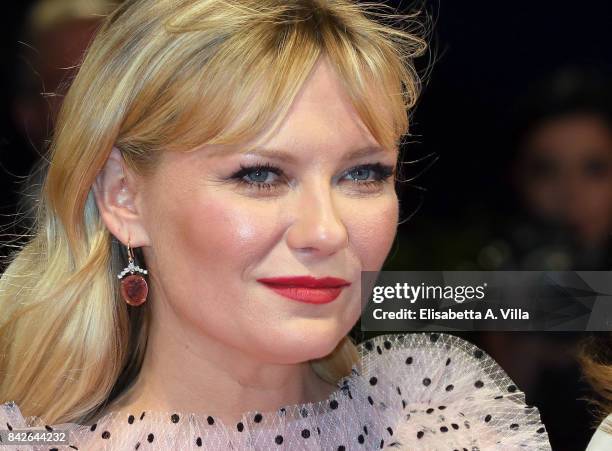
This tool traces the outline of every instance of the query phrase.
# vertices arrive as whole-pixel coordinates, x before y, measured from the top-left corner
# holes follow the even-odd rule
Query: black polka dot
[[[381,439],[381,441],[379,447],[381,450],[384,446],[384,439]]]
[[[440,431],[444,433],[444,432],[448,432],[448,427],[444,426],[441,426],[440,429]]]
[[[442,410],[446,409],[446,406],[445,405],[442,405],[438,406],[439,411],[440,410]]]
[[[281,444],[283,443],[283,439],[282,435],[277,435],[275,438],[275,443],[280,445]]]
[[[371,406],[372,404],[373,406],[374,402],[371,396],[368,396],[367,399]]]
[[[430,340],[435,343],[436,342],[437,342],[439,338],[439,334],[434,333],[430,335]]]
[[[364,425],[363,428],[364,433],[367,435],[368,435],[368,431],[367,426]]]
[[[434,409],[432,408],[428,408],[426,411],[427,414],[430,414],[434,412]]]
[[[339,447],[338,445],[337,451],[346,451],[346,450],[345,446],[341,445]]]
[[[473,354],[475,358],[480,359],[484,356],[484,354],[482,350],[478,349],[476,349]]]
[[[259,413],[257,413],[254,417],[254,421],[255,423],[259,423],[261,422],[263,418],[261,414]]]
[[[366,341],[365,344],[365,348],[370,351],[374,350],[373,349],[373,343],[370,341]]]
[[[517,429],[519,428],[519,424],[515,423],[514,423],[510,425],[510,429]]]
[[[454,385],[450,384],[451,385],[447,385],[445,389],[448,392],[452,391],[454,389]]]
[[[485,385],[484,384],[481,380],[477,380],[474,384],[475,387],[477,388],[481,388]]]
[[[128,419],[128,423],[131,424],[133,424],[135,419],[136,418],[132,415],[129,415]]]
[[[174,423],[178,423],[180,418],[179,419],[179,415],[177,415],[176,413],[171,415],[171,421]]]
[[[196,445],[199,447],[203,446],[202,445],[202,441],[201,437],[198,437],[196,440]]]
[[[487,414],[484,419],[485,422],[489,422],[491,420],[492,416],[489,414]]]
[[[364,435],[360,434],[357,439],[360,444],[363,444],[365,441]]]
[[[53,431],[53,428],[51,426],[47,425],[45,425],[45,429],[48,431]],[[12,430],[12,428],[7,422],[7,426],[8,425],[10,429],[8,430]]]
[[[431,383],[431,379],[427,377],[425,378],[424,378],[422,382],[424,386],[429,386]]]
[[[145,416],[145,412],[143,411],[139,419],[142,420],[143,420],[144,416]]]
[[[109,439],[111,435],[109,431],[104,431],[101,435],[102,438],[105,439]]]
[[[424,432],[422,431],[418,431],[417,434],[417,438],[420,439],[424,436]]]
[[[413,363],[413,357],[408,357],[405,362],[408,366],[409,365]]]
[[[382,350],[380,346],[377,345],[376,348],[378,354],[382,354]]]
[[[393,429],[391,427],[387,427],[387,432],[388,430],[389,435],[393,435]]]
[[[535,432],[539,433],[543,433],[545,432],[545,428],[543,427],[540,428]]]
[[[140,446],[141,443],[139,442],[137,442],[135,446],[135,450],[138,450]]]
[[[392,345],[390,341],[386,340],[384,342],[384,346],[387,350],[391,349]]]
[[[154,435],[153,433],[149,433],[147,437],[147,441],[150,443],[152,443],[154,440]]]
[[[459,427],[458,424],[454,423],[451,423],[451,427],[456,430],[460,428]]]
[[[92,432],[96,430],[97,426],[97,423],[95,423],[91,425],[90,430],[91,432],[92,430]]]
[[[451,357],[447,358],[446,363],[445,365],[448,366],[451,362],[451,358],[449,358]]]
[[[396,390],[397,390],[398,395],[402,396],[401,395],[401,390],[399,386],[398,386]]]
[[[372,386],[376,385],[378,380],[377,381],[377,377],[371,377],[369,381]]]
[[[517,391],[517,387],[514,385],[509,385],[507,389],[508,391],[512,393]]]
[[[338,401],[336,400],[331,400],[329,404],[329,407],[332,409],[337,409],[338,407]]]
[[[307,429],[303,429],[301,432],[301,436],[305,439],[309,438],[310,436],[310,431]]]
[[[304,418],[308,417],[308,412],[306,408],[302,408],[300,414],[301,412],[301,416]]]
[[[214,423],[215,422],[213,417],[212,416],[208,416],[207,419],[207,421],[209,425],[213,425]]]
[[[240,423],[237,423],[237,429],[240,433],[241,432],[244,430],[244,424],[242,422],[238,422]]]

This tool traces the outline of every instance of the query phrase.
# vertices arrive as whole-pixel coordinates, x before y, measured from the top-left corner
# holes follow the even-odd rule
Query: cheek
[[[583,200],[584,198],[584,207],[591,218],[592,219],[599,218],[599,221],[609,223],[612,219],[612,179],[608,178],[597,183],[590,183],[584,191]]]
[[[275,230],[271,226],[275,212],[273,208],[253,208],[252,202],[238,200],[234,197],[229,198],[219,191],[192,196],[188,204],[176,209],[167,228],[175,236],[186,263],[192,268],[198,268],[210,275],[231,274],[232,279],[237,280],[250,264],[261,257],[275,236]],[[219,280],[213,277],[207,277],[208,280]],[[202,284],[202,278],[196,282]]]
[[[348,214],[346,221],[349,230],[351,245],[361,261],[362,271],[376,271],[380,270],[390,250],[397,231],[399,209],[397,197],[393,194],[366,202],[356,203]]]
[[[549,180],[532,179],[526,181],[524,189],[526,202],[536,213],[553,213],[559,209],[562,203],[562,187],[557,181]]]

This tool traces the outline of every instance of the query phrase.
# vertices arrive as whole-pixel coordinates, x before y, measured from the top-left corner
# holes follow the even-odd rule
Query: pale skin
[[[104,411],[138,412],[145,410],[209,413],[228,423],[237,421],[243,412],[275,410],[282,406],[326,399],[338,387],[320,378],[307,361],[328,355],[358,320],[360,312],[360,272],[380,270],[394,240],[398,218],[398,202],[393,181],[398,149],[382,149],[359,118],[331,67],[320,59],[278,130],[265,143],[258,143],[257,149],[276,150],[274,156],[244,144],[222,148],[205,146],[193,152],[165,152],[155,173],[145,178],[130,172],[118,150],[114,149],[93,188],[101,215],[110,232],[122,242],[143,249],[149,276],[149,301],[153,311],[149,342],[143,366],[134,388]],[[322,305],[307,304],[282,297],[255,280],[260,277],[300,276],[339,277],[352,282],[335,301]],[[231,178],[244,166],[270,164],[274,169],[251,170],[239,180]],[[377,164],[389,170],[387,178],[367,164]],[[267,184],[263,189],[248,183]]]

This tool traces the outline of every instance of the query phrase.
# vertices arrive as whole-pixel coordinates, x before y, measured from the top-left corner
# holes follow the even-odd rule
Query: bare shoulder
[[[604,419],[595,432],[588,445],[586,451],[604,451],[612,449],[612,412]]]

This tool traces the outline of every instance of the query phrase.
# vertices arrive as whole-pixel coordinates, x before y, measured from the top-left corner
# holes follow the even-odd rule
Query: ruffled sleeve
[[[386,422],[396,426],[388,428],[387,442],[400,449],[421,450],[547,450],[551,449],[545,427],[541,422],[538,409],[525,404],[525,396],[495,361],[478,347],[458,337],[442,333],[384,334],[361,344],[359,348],[362,355],[362,375],[369,393],[368,400],[385,412]]]
[[[351,374],[338,381],[338,390],[324,400],[310,403],[287,405],[273,411],[244,413],[236,424],[226,424],[211,412],[109,412],[90,426],[71,423],[46,426],[70,431],[70,444],[57,446],[57,450],[117,451],[127,449],[164,451],[205,449],[214,450],[262,451],[266,450],[341,451],[390,449],[411,450],[483,450],[550,450],[548,436],[535,407],[525,405],[524,394],[518,389],[494,360],[477,347],[458,337],[437,333],[384,334],[358,345],[361,361],[354,365]],[[0,429],[12,428],[45,427],[42,418],[24,417],[15,403],[0,404]],[[0,449],[27,451],[48,450],[52,447],[4,446],[0,445]]]

